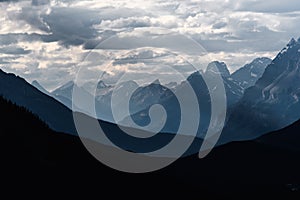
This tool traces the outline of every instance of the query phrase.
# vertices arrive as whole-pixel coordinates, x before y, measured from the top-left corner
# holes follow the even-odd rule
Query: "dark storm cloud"
[[[124,18],[136,15],[143,15],[144,13],[136,9],[135,10],[126,8],[107,8],[99,9],[95,10],[87,8],[52,7],[50,14],[41,14],[39,9],[35,9],[30,7],[25,7],[19,15],[18,14],[17,20],[24,20],[29,24],[49,34],[40,36],[44,42],[50,42],[59,41],[62,45],[66,46],[73,45],[80,45],[85,44],[85,47],[89,49],[93,47],[95,43],[99,42],[98,38],[107,38],[116,33],[112,30],[100,30],[95,28],[94,26],[100,24],[102,20],[113,20],[118,19],[124,17]],[[47,1],[32,1],[32,4],[37,5],[41,4],[37,2],[43,2],[46,4]],[[136,23],[135,26],[140,26],[140,23]]]
[[[43,22],[48,26],[51,33],[53,33],[48,37],[53,40],[61,41],[62,44],[67,46],[70,45],[80,45],[91,39],[97,37],[97,30],[92,26],[99,23],[100,19],[98,16],[98,12],[85,9],[77,8],[70,9],[64,8],[56,8],[52,10],[51,15],[42,16]]]

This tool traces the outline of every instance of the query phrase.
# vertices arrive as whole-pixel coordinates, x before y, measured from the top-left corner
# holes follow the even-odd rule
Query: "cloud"
[[[53,39],[59,41],[64,45],[80,45],[84,43],[89,39],[93,39],[97,37],[97,30],[93,29],[93,25],[100,22],[99,16],[98,18],[97,12],[89,10],[76,8],[72,9],[64,8],[54,8],[50,14],[42,16],[43,22],[47,25],[49,29],[50,35]]]
[[[50,2],[50,0],[32,0],[32,3],[30,3],[34,6],[48,5]]]
[[[300,6],[300,2],[296,0],[285,0],[284,2],[280,0],[268,0],[262,1],[252,0],[248,0],[246,1],[240,1],[239,5],[237,9],[243,11],[249,11],[262,12],[277,13],[290,12],[299,11]]]
[[[0,54],[8,54],[17,55],[24,54],[28,54],[32,51],[29,50],[26,50],[22,48],[14,47],[10,47],[12,46],[8,47],[0,48]]]
[[[227,26],[227,23],[225,22],[219,22],[215,23],[212,27],[214,29],[219,29],[223,28]]]
[[[144,27],[148,27],[152,26],[151,18],[149,16],[146,16],[142,17],[135,17],[121,18],[113,20],[103,20],[99,26],[98,27],[98,28],[107,29],[122,29],[127,28],[125,29],[131,28]]]
[[[0,2],[18,2],[20,0],[0,0]]]
[[[166,47],[180,54],[189,54],[201,61],[201,52],[206,51],[215,60],[225,61],[234,70],[254,58],[264,55],[272,57],[287,43],[291,37],[299,37],[300,15],[300,2],[293,0],[288,0],[284,2],[277,0],[258,1],[254,0],[209,0],[201,1],[187,0],[183,1],[177,0],[116,0],[112,1],[106,0],[99,1],[81,0],[31,0],[26,1],[0,0],[0,66],[26,77],[29,81],[33,78],[37,79],[48,88],[52,88],[61,84],[68,79],[75,77],[76,65],[91,50],[98,55],[96,59],[85,63],[87,68],[96,69],[106,60],[114,60],[116,56],[121,55],[136,48],[149,47],[153,48]],[[108,80],[117,80],[121,75],[116,70],[112,70]],[[195,41],[193,45],[182,38],[176,36],[177,32]],[[136,74],[143,74],[135,69],[130,72]],[[157,68],[156,73],[165,71]],[[199,53],[199,44],[202,48]]]

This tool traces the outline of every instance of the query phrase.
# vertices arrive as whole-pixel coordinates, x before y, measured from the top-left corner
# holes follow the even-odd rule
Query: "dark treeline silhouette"
[[[40,192],[48,196],[58,191],[71,196],[76,196],[80,194],[89,195],[93,194],[100,198],[104,194],[113,195],[128,194],[133,197],[141,193],[148,197],[152,194],[155,198],[164,193],[171,196],[175,194],[194,195],[198,197],[214,199],[214,197],[233,196],[243,195],[240,198],[284,195],[285,199],[298,195],[300,176],[299,152],[287,148],[267,145],[270,141],[267,136],[257,141],[232,143],[215,149],[209,156],[201,160],[195,155],[180,159],[169,167],[156,172],[144,174],[129,174],[116,171],[105,166],[93,158],[83,146],[78,137],[52,131],[36,116],[26,110],[0,97],[1,122],[0,133],[0,150],[1,166],[0,174],[2,186],[1,191],[8,189],[15,191],[9,194],[19,193],[17,191],[24,190],[35,193]],[[277,141],[276,137],[286,133],[287,138],[290,132],[282,132],[272,134],[272,144]],[[299,123],[293,125],[291,133],[299,132]]]

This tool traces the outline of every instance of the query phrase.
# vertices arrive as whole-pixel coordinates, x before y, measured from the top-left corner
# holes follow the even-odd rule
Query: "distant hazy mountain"
[[[294,122],[300,118],[300,100],[300,39],[296,40],[292,39],[288,44],[277,56],[266,69],[262,77],[258,80],[254,86],[247,89],[243,97],[234,109],[224,130],[222,135],[223,141],[234,140],[252,139],[265,133],[285,127]]]
[[[95,96],[98,97],[105,95],[109,93],[113,90],[114,86],[110,85],[107,85],[104,81],[100,80],[97,85],[96,92]]]
[[[77,86],[73,81],[71,81],[59,87],[51,93],[51,97],[52,96],[59,101],[71,109],[72,109],[72,96],[74,88],[76,88],[76,91],[80,93],[82,101],[78,103],[81,105],[74,105],[77,111],[79,111],[88,114],[92,113],[91,109],[87,103],[95,100],[95,106],[96,116],[92,116],[107,121],[114,122],[111,107],[111,101],[112,93],[115,89],[115,94],[120,96],[116,96],[115,106],[118,106],[118,101],[123,101],[123,95],[126,95],[126,92],[132,87],[136,88],[140,87],[133,81],[128,81],[118,84],[118,86],[111,85],[107,85],[104,81],[100,80],[94,87],[93,84],[88,82],[81,87]],[[95,86],[96,88],[95,92],[92,91]]]
[[[154,81],[153,83],[146,86],[140,87],[133,81],[124,82],[116,86],[112,85],[108,85],[102,80],[98,82],[94,96],[96,101],[96,113],[98,118],[108,121],[114,122],[111,107],[111,98],[113,91],[120,96],[116,97],[115,106],[118,107],[119,105],[118,101],[124,100],[120,94],[126,95],[127,90],[134,88],[138,89],[136,90],[130,100],[130,113],[135,115],[134,120],[141,124],[147,124],[149,120],[148,115],[148,110],[151,105],[158,104],[170,103],[169,99],[173,99],[173,92],[182,90],[182,86],[188,82],[178,84],[175,82],[170,83],[165,86],[162,85],[159,80]],[[238,81],[233,79],[225,63],[223,62],[214,61],[207,66],[205,73],[200,73],[196,72],[189,77],[189,82],[197,89],[196,93],[200,99],[207,96],[203,91],[207,91],[207,87],[206,84],[201,84],[202,79],[199,79],[198,75],[209,77],[214,77],[216,73],[222,76],[227,98],[227,105],[230,106],[234,104],[242,97],[244,90],[240,85]],[[82,93],[87,93],[93,87],[91,83],[88,82],[81,87],[76,86],[73,81],[68,83],[60,87],[52,92],[51,95],[70,108],[72,107],[72,95],[73,87],[77,87],[78,90],[83,90]],[[260,59],[256,61],[260,64]],[[234,77],[238,77],[237,73]],[[173,130],[173,128],[165,130]]]
[[[52,96],[59,101],[65,105],[69,108],[72,109],[72,93],[74,85],[74,83],[75,82],[71,81],[67,83],[51,92],[51,96]]]
[[[161,85],[160,81],[159,80],[155,80],[154,82],[147,86],[141,87],[138,88],[134,93],[131,98],[130,106],[131,108],[131,112],[134,113],[143,110],[148,107],[152,105],[160,103],[164,101],[173,95],[173,93],[165,87]]]
[[[139,87],[137,83],[134,81],[127,81],[117,84],[119,85],[114,86],[110,85],[106,85],[103,81],[100,81],[97,86],[96,99],[96,109],[98,118],[101,119],[112,122],[115,122],[112,112],[112,97],[113,91],[115,96],[114,105],[117,109],[120,105],[120,104],[124,99],[124,97],[128,97],[128,91],[135,89]]]
[[[48,96],[52,96],[51,95],[40,83],[36,80],[34,80],[31,84],[39,90],[45,94],[47,94]]]
[[[209,63],[207,67],[206,72],[208,72],[221,75],[224,78],[229,78],[230,74],[230,73],[227,66],[224,62],[215,61],[210,63]]]
[[[201,121],[199,123],[198,136],[203,137],[207,130],[210,121],[211,113],[211,101],[209,92],[206,84],[203,78],[210,79],[215,79],[216,76],[221,76],[223,79],[227,100],[228,107],[234,104],[243,96],[243,89],[230,79],[230,73],[225,63],[216,61],[209,64],[205,72],[199,71],[192,74],[184,81],[172,89],[171,90],[160,84],[159,79],[147,86],[141,87],[135,91],[131,99],[130,105],[131,113],[135,113],[131,116],[135,122],[140,125],[146,125],[150,124],[149,109],[153,104],[161,104],[167,111],[168,120],[162,130],[164,132],[176,133],[178,129],[178,124],[181,120],[180,106],[178,100],[175,95],[189,96],[186,93],[188,85],[192,86],[198,100],[201,117]],[[185,105],[185,109],[192,109],[194,105]],[[194,120],[192,117],[188,120]]]
[[[150,123],[149,110],[152,105],[158,104],[162,105],[165,109],[167,113],[168,117],[165,126],[162,130],[162,132],[167,132],[174,133],[178,130],[178,126],[180,122],[180,110],[179,103],[176,97],[172,91],[166,87],[160,84],[159,80],[155,80],[154,82],[146,86],[140,87],[136,90],[134,92],[130,99],[129,110],[132,116],[131,117],[135,123],[141,126],[145,126]],[[126,117],[120,124],[128,124]]]
[[[172,82],[165,84],[166,87],[171,89],[172,90],[176,88],[178,84],[177,82]]]
[[[65,84],[59,87],[50,93],[52,93],[52,95],[57,96],[57,97],[62,96],[70,100],[72,99],[72,93],[74,85],[74,82],[72,81],[70,81]]]
[[[230,75],[230,73],[226,64],[223,62],[213,61],[215,62],[210,63],[208,66],[204,75],[208,77],[214,78],[216,74],[218,74],[222,76],[226,93],[227,99],[227,105],[228,107],[234,104],[239,101],[242,96],[244,91],[242,87],[238,85],[235,81],[233,81]],[[217,68],[217,72],[216,70]]]
[[[43,93],[33,86],[25,81],[24,79],[17,76],[13,74],[9,74],[4,72],[0,69],[0,95],[9,100],[17,104],[26,108],[33,113],[37,115],[51,128],[57,131],[61,131],[67,133],[76,134],[76,130],[74,126],[72,114],[71,110],[66,107],[62,104],[53,98]]]
[[[257,58],[250,63],[241,68],[236,71],[231,75],[231,79],[234,81],[245,90],[246,89],[252,86],[254,86],[258,79],[262,76],[264,72],[266,67],[272,62],[272,60],[268,58],[263,57],[261,58]]]
[[[72,81],[68,82],[67,83],[51,92],[51,96],[58,100],[58,101],[62,103],[66,106],[72,110],[79,111],[88,114],[92,114],[91,109],[87,102],[92,102],[90,101],[94,98],[93,97],[91,94],[81,87],[78,86]],[[76,88],[76,90],[81,96],[79,103],[79,105],[72,105],[72,97],[74,88]]]

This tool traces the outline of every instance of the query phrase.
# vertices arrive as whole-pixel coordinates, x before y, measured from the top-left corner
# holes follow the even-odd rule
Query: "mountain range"
[[[300,110],[300,101],[299,103],[300,92],[300,39],[297,40],[293,39],[281,51],[266,69],[263,75],[255,84],[255,85],[247,89],[243,97],[233,109],[229,117],[228,122],[224,128],[222,137],[223,137],[224,142],[229,141],[233,138],[236,140],[252,139],[262,135],[265,133],[283,128],[291,124],[300,118],[300,113],[296,111]]]
[[[190,194],[194,192],[198,195],[213,197],[225,196],[232,197],[243,193],[252,198],[271,197],[299,197],[300,185],[299,167],[300,141],[299,135],[300,125],[299,102],[300,92],[300,39],[296,40],[292,39],[289,43],[265,68],[263,73],[258,70],[261,62],[269,63],[269,59],[263,58],[257,59],[243,68],[232,74],[228,73],[226,65],[220,62],[213,62],[205,72],[196,72],[190,75],[187,80],[179,84],[173,84],[171,89],[164,86],[157,80],[147,86],[139,86],[133,81],[123,83],[118,86],[108,86],[103,82],[98,84],[97,89],[103,89],[99,95],[99,100],[111,97],[112,89],[120,90],[120,98],[127,95],[126,88],[137,88],[133,94],[130,106],[133,120],[138,123],[147,123],[147,109],[155,102],[162,104],[171,116],[163,131],[149,140],[144,140],[124,134],[116,124],[104,121],[98,120],[109,139],[118,147],[128,151],[141,153],[155,150],[168,143],[174,138],[174,134],[166,130],[176,130],[177,118],[180,113],[177,109],[178,105],[173,93],[186,91],[186,87],[189,83],[201,101],[199,108],[204,116],[198,124],[205,130],[209,122],[210,112],[210,97],[203,77],[221,73],[225,87],[226,95],[234,94],[232,88],[237,88],[242,91],[230,105],[226,125],[223,130],[219,144],[205,159],[199,159],[197,153],[202,143],[201,132],[183,157],[168,167],[153,173],[131,175],[111,169],[100,163],[88,153],[77,136],[71,109],[57,100],[60,96],[69,97],[70,93],[68,88],[76,87],[74,83],[69,83],[64,92],[55,91],[56,96],[44,90],[42,86],[37,82],[30,84],[18,76],[0,71],[0,96],[1,122],[0,133],[1,179],[4,183],[3,190],[11,185],[16,189],[22,188],[28,190],[34,188],[50,192],[61,187],[63,192],[74,191],[84,191],[85,194],[92,189],[111,195],[109,188],[132,190],[134,188],[146,193],[150,188],[159,191],[164,194]],[[86,120],[96,120],[85,114],[77,112],[82,108],[76,108],[75,115],[80,116]],[[91,141],[96,145],[104,146],[111,151],[113,147]],[[100,185],[94,185],[98,180]],[[236,78],[244,75],[243,79]],[[86,91],[83,87],[79,89]]]
[[[145,126],[150,122],[149,111],[151,105],[160,104],[164,106],[167,111],[169,118],[165,126],[161,131],[176,133],[180,119],[180,111],[176,107],[178,108],[178,102],[174,96],[174,92],[178,94],[184,94],[186,86],[186,84],[190,84],[194,90],[200,103],[199,108],[201,112],[202,122],[198,125],[200,126],[198,135],[203,135],[209,123],[210,117],[210,99],[207,87],[203,80],[203,76],[210,77],[216,73],[220,74],[223,79],[227,98],[227,106],[229,107],[235,104],[242,98],[244,90],[248,87],[252,86],[261,76],[265,68],[271,61],[267,58],[257,58],[251,63],[246,65],[231,75],[228,68],[224,62],[215,61],[209,64],[205,72],[200,71],[190,75],[187,80],[181,83],[172,83],[163,85],[157,80],[150,84],[145,86],[139,86],[135,81],[127,81],[122,83],[117,86],[105,84],[102,80],[98,82],[95,94],[88,93],[91,84],[87,83],[81,87],[77,86],[73,81],[69,82],[49,93],[35,80],[32,84],[41,91],[53,97],[72,110],[72,93],[75,86],[87,100],[95,97],[96,102],[95,106],[96,116],[92,116],[106,121],[115,122],[112,112],[111,103],[113,90],[118,95],[122,97],[116,97],[115,106],[119,107],[118,101],[123,100],[122,95],[126,95],[127,91],[132,89],[137,88],[130,99],[129,111],[131,116],[123,116],[124,120],[117,122],[131,126],[128,122],[128,118],[133,118],[133,122],[141,126]],[[77,105],[73,105],[77,110],[87,114],[91,114],[83,106]]]
[[[272,60],[268,58],[264,57],[260,58],[258,58],[254,59],[251,63],[247,64],[243,67],[231,74],[230,80],[234,81],[237,84],[244,90],[248,89],[249,87],[254,86],[257,80],[262,77],[263,74],[266,68],[270,63],[271,65]]]
[[[143,126],[149,124],[149,110],[152,104],[160,104],[164,106],[169,116],[161,132],[176,133],[180,119],[180,111],[178,102],[175,96],[176,93],[184,93],[187,84],[192,86],[197,96],[202,117],[199,123],[198,137],[203,138],[209,124],[211,113],[209,92],[203,78],[204,76],[209,77],[216,73],[220,73],[224,82],[225,89],[227,97],[227,105],[229,108],[227,115],[227,122],[224,128],[220,142],[220,144],[226,143],[231,141],[252,139],[260,136],[268,132],[285,127],[299,119],[300,115],[295,110],[300,109],[298,101],[300,84],[298,80],[299,79],[300,41],[292,39],[289,43],[276,57],[273,61],[266,58],[258,58],[243,67],[231,75],[226,65],[227,64],[216,61],[208,65],[205,72],[199,71],[190,75],[187,80],[179,84],[173,84],[171,89],[164,86],[158,80],[146,86],[139,86],[133,81],[124,82],[117,86],[107,85],[102,81],[98,82],[96,93],[96,111],[97,117],[105,121],[114,122],[113,119],[110,104],[113,90],[120,90],[116,106],[123,96],[128,88],[137,88],[131,97],[129,106],[131,117],[136,124]],[[72,117],[72,111],[66,107],[71,108],[72,91],[75,86],[87,98],[95,98],[83,87],[78,87],[74,82],[70,82],[50,93],[46,91],[37,81],[33,82],[34,87],[21,78],[12,74],[8,74],[0,70],[0,95],[10,100],[18,105],[23,106],[35,114],[36,114],[54,130],[72,134],[76,134],[74,123]],[[75,110],[89,115],[87,108],[74,105]]]
[[[210,95],[205,80],[214,80],[216,75],[220,75],[223,80],[225,92],[227,99],[227,107],[232,108],[242,97],[246,86],[239,82],[243,79],[248,83],[249,88],[254,82],[254,81],[259,79],[262,72],[271,61],[267,58],[257,58],[251,63],[244,66],[237,72],[231,75],[225,63],[216,61],[209,64],[205,72],[201,71],[196,72],[190,75],[187,79],[170,90],[162,85],[160,84],[151,84],[145,87],[141,87],[136,91],[131,99],[132,109],[134,106],[139,106],[132,115],[127,117],[122,123],[127,124],[128,118],[133,118],[134,122],[140,125],[146,125],[150,123],[149,110],[152,104],[161,104],[166,110],[169,121],[167,121],[162,131],[167,132],[176,133],[178,129],[178,125],[180,122],[181,112],[177,108],[179,107],[179,103],[174,95],[185,96],[189,96],[186,93],[188,85],[192,87],[196,95],[198,101],[201,118],[197,135],[202,138],[206,132],[210,122],[211,114]],[[192,109],[193,105],[186,105],[185,109]],[[188,120],[194,120],[191,115]],[[234,79],[234,77],[240,77],[240,79]],[[252,75],[256,73],[256,77]],[[133,126],[130,123],[129,126]]]
[[[250,63],[241,68],[232,74],[231,75],[229,71],[227,65],[223,62],[214,61],[207,66],[206,73],[211,72],[216,67],[219,73],[223,79],[229,106],[236,103],[243,95],[244,90],[254,85],[257,80],[261,77],[265,69],[272,61],[268,58],[262,57],[254,60]],[[72,81],[70,81],[51,92],[51,96],[52,96],[70,108],[72,104],[72,95],[73,87],[77,87],[86,92],[90,91],[91,93],[95,93],[90,90],[90,83],[88,82],[81,87],[79,87]],[[132,104],[137,104],[141,108],[134,108],[132,113],[136,113],[148,107],[148,104],[151,105],[155,103],[159,103],[157,99],[149,102],[142,106],[145,96],[142,94],[146,94],[150,96],[163,95],[167,95],[160,93],[160,94],[156,93],[155,89],[155,85],[160,84],[159,80],[157,80],[152,83],[153,88],[151,88],[151,83],[147,86],[143,86],[139,88],[140,95],[136,92],[137,96],[132,98]],[[106,106],[110,104],[112,92],[115,88],[114,85],[108,85],[102,80],[100,80],[97,85],[96,93],[91,96],[95,96],[98,101],[99,107],[102,104]],[[175,91],[178,87],[179,89],[181,85],[175,82],[168,83],[164,86]],[[128,87],[137,86],[137,84],[133,81],[129,81],[121,84],[119,87]],[[41,91],[45,93],[49,93],[35,80],[32,85],[36,86]],[[204,73],[200,72],[202,76],[206,74]],[[143,91],[143,89],[148,91]]]
[[[64,105],[56,100],[54,98],[43,93],[20,77],[13,74],[4,72],[0,68],[0,95],[18,105],[24,107],[33,113],[39,116],[40,119],[47,123],[49,127],[55,130],[67,133],[77,135],[76,130],[74,124],[72,115],[72,111]]]

